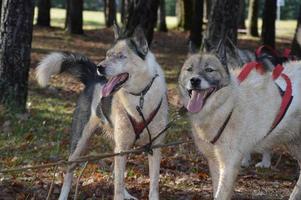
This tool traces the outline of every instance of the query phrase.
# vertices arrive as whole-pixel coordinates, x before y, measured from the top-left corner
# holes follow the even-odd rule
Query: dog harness
[[[143,114],[142,111],[144,103],[144,97],[147,93],[151,87],[154,81],[159,75],[157,73],[152,79],[150,82],[141,92],[137,93],[129,93],[132,95],[136,96],[140,96],[139,102],[139,106],[136,107],[137,110],[142,119],[143,120],[139,122],[137,121],[128,113],[127,114],[130,121],[134,130],[136,137],[135,141],[136,139],[137,141],[140,137],[140,135],[144,130],[152,121],[158,112],[161,106],[163,100],[163,96],[161,99],[159,103],[156,108],[152,111],[147,119],[145,119]]]
[[[282,98],[281,104],[278,113],[275,118],[270,129],[270,130],[265,137],[269,135],[276,127],[281,121],[285,115],[291,103],[293,98],[292,93],[292,84],[290,79],[287,75],[283,73],[284,68],[281,64],[277,64],[275,68],[274,68],[272,72],[272,77],[274,81],[280,77],[282,77],[286,84],[285,92],[275,83],[279,90],[279,92]],[[251,71],[255,69],[259,74],[264,74],[265,70],[263,64],[259,62],[256,61],[245,64],[244,66],[237,78],[239,82],[239,84],[241,83],[247,78]],[[228,115],[225,121],[214,138],[210,142],[210,143],[215,144],[222,134],[230,119],[233,111],[233,109]],[[266,46],[262,46],[256,50],[256,55],[259,56],[261,51]]]

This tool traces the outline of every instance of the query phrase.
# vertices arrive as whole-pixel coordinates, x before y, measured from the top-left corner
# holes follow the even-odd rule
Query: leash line
[[[85,156],[79,157],[78,159],[71,161],[62,160],[57,162],[32,166],[16,168],[0,170],[0,173],[8,173],[21,171],[38,169],[49,168],[57,166],[64,165],[76,164],[85,162],[89,161],[94,161],[117,156],[122,156],[132,154],[137,154],[145,152],[145,150],[143,147],[139,147],[131,150],[128,150],[116,153],[108,153],[95,155]],[[149,148],[153,149],[176,146],[183,144],[191,144],[194,142],[190,139],[186,141],[180,141],[163,144],[154,145]]]

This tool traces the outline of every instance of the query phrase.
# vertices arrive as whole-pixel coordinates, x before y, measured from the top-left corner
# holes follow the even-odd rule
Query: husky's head
[[[139,27],[136,28],[132,34],[122,33],[121,32],[118,26],[115,25],[114,28],[115,38],[115,42],[112,48],[108,50],[106,54],[106,58],[98,65],[100,71],[106,75],[109,79],[105,85],[103,89],[103,96],[108,96],[117,91],[121,88],[126,88],[132,85],[135,85],[134,81],[137,77],[142,76],[147,72],[148,65],[147,61],[147,57],[149,52],[148,44],[145,36],[143,30]]]
[[[214,54],[204,54],[200,55],[198,54],[194,54],[189,57],[184,64],[181,71],[179,78],[179,85],[182,96],[183,102],[188,111],[193,113],[200,112],[208,99],[219,89],[228,85],[230,81],[230,76],[229,71],[227,67],[223,65],[219,58]]]

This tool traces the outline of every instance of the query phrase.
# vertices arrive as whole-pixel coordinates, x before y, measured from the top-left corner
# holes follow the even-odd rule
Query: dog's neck
[[[235,80],[231,80],[229,85],[222,88],[210,97],[200,112],[195,114],[191,113],[188,114],[192,121],[194,121],[193,125],[194,130],[198,132],[200,129],[203,134],[199,136],[204,140],[209,142],[212,141],[215,136],[217,131],[220,127],[216,127],[216,124],[222,125],[226,119],[230,112],[234,112],[235,106],[235,99],[237,95],[235,92],[238,86]],[[219,120],[219,123],[213,123],[211,122]]]
[[[143,107],[142,111],[146,118],[147,118],[150,113],[155,109],[165,95],[166,89],[162,72],[159,65],[156,61],[153,55],[151,54],[146,57],[148,66],[147,71],[142,74],[138,74],[131,77],[131,87],[121,88],[117,93],[121,103],[125,109],[127,113],[136,119],[140,120],[139,112],[138,114],[136,107],[140,105],[141,95],[132,95],[140,93],[145,90],[144,98]]]

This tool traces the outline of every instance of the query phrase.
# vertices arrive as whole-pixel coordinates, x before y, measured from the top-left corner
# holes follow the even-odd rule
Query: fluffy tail
[[[95,81],[101,77],[97,73],[97,66],[85,56],[79,54],[67,53],[51,53],[44,58],[40,63],[36,69],[36,77],[39,84],[43,87],[47,86],[50,78],[53,75],[58,74],[63,72],[67,72],[79,79],[83,84],[87,85],[90,81]]]
[[[301,27],[299,27],[297,31],[297,38],[296,36],[298,44],[301,46]]]

